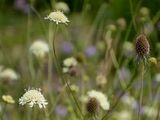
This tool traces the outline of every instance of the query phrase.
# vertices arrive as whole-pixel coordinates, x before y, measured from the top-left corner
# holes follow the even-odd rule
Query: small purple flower
[[[73,49],[73,44],[70,42],[63,42],[61,48],[62,52],[67,53],[65,54],[69,54],[72,53]]]
[[[67,108],[66,107],[62,105],[58,105],[57,107],[56,105],[55,111],[57,115],[61,117],[65,117],[67,114]]]
[[[85,52],[86,56],[91,57],[95,55],[97,51],[95,46],[90,46],[86,48]]]
[[[30,7],[29,9],[29,4],[27,4],[26,0],[15,0],[14,5],[16,9],[21,11],[25,13],[29,13]]]
[[[129,70],[129,69],[122,67],[124,68],[119,69],[118,72],[118,76],[120,80],[129,80],[131,76],[131,74]]]

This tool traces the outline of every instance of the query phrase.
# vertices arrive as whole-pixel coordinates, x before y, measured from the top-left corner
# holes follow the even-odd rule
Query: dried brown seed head
[[[99,103],[96,98],[90,98],[86,105],[86,108],[88,112],[92,114],[97,112],[99,108]]]
[[[150,50],[150,46],[146,36],[144,34],[140,34],[136,39],[136,41],[135,48],[138,59],[143,59],[148,55],[149,55]]]

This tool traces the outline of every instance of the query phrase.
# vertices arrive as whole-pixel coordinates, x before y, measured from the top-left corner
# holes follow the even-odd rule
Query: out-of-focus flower
[[[83,96],[79,96],[81,97],[79,98],[82,103],[87,103],[88,99],[88,96],[84,95]]]
[[[153,27],[152,21],[146,21],[148,22],[144,23],[144,33],[149,36],[153,31],[154,29],[154,25]]]
[[[66,58],[63,62],[63,65],[66,67],[72,67],[77,65],[78,64],[77,60],[73,57],[68,57],[70,58]]]
[[[147,117],[154,118],[156,117],[158,112],[156,108],[148,106],[144,106],[143,109],[143,114],[147,116]]]
[[[55,9],[58,10],[65,12],[63,13],[68,13],[70,10],[68,5],[64,2],[57,2],[55,5]]]
[[[149,14],[149,9],[146,7],[142,7],[139,12],[140,12],[140,15],[144,16],[148,16]]]
[[[102,88],[105,84],[106,86],[107,81],[106,77],[102,74],[99,74],[96,78],[96,82],[98,86],[102,86]]]
[[[68,54],[72,53],[73,49],[73,44],[70,42],[63,42],[61,47],[61,51],[67,54]]]
[[[115,116],[116,120],[132,120],[132,116],[130,111],[124,110],[123,111],[115,113],[114,118]]]
[[[91,90],[90,92],[89,90],[87,94],[89,99],[88,100],[92,99],[90,98],[95,98],[98,102],[99,103],[101,108],[105,110],[109,110],[110,106],[110,104],[107,97],[101,92],[95,90]]]
[[[138,60],[142,60],[146,58],[149,54],[150,50],[150,46],[146,36],[147,35],[141,34],[136,38],[136,42],[135,47],[136,53]]]
[[[155,75],[154,79],[156,82],[160,82],[160,73],[159,73]]]
[[[124,18],[120,18],[117,20],[117,24],[121,30],[125,30],[126,26],[126,20]]]
[[[123,45],[123,52],[126,57],[132,57],[134,52],[134,46],[131,42],[127,41],[125,41]]]
[[[30,8],[29,5],[30,4],[27,4],[26,0],[15,0],[14,5],[16,9],[21,11],[25,13],[29,13]]]
[[[129,70],[129,69],[122,67],[124,68],[119,69],[118,72],[118,76],[120,79],[121,80],[129,80],[131,76],[131,74]]]
[[[62,70],[63,70],[63,73],[67,73],[72,76],[74,76],[78,75],[78,71],[77,67],[76,67],[78,63],[76,59],[73,57],[68,57],[70,58],[66,58],[63,62],[63,66],[64,66]]]
[[[38,41],[33,42],[29,49],[31,53],[35,55],[36,57],[42,59],[40,58],[45,58],[46,55],[49,51],[49,47],[47,43],[41,40],[36,40]]]
[[[114,32],[116,30],[116,26],[114,24],[111,24],[107,25],[107,30],[110,31]]]
[[[32,89],[27,91],[26,90],[26,94],[25,92],[24,94],[19,100],[19,104],[22,105],[29,104],[30,107],[32,107],[37,104],[39,107],[40,108],[45,108],[48,103],[40,91],[41,90]]]
[[[72,84],[71,86],[70,84],[71,91],[76,92],[80,91],[79,90],[79,87],[76,85]]]
[[[56,114],[61,117],[65,117],[67,114],[67,108],[65,106],[61,105],[57,105],[55,109]]]
[[[14,104],[15,102],[15,100],[11,97],[13,96],[7,95],[3,95],[2,97],[3,101],[9,104]]]
[[[0,72],[0,79],[5,80],[17,80],[19,77],[17,73],[12,69],[8,68],[4,69],[3,68]]]
[[[95,55],[97,51],[95,46],[90,46],[86,48],[85,52],[86,56],[91,57]]]
[[[136,109],[137,105],[137,103],[134,97],[130,96],[129,94],[125,94],[122,98],[123,99],[121,99],[123,104],[129,106],[133,109]]]
[[[54,11],[56,12],[52,12],[46,17],[44,18],[47,19],[56,23],[57,24],[62,23],[63,24],[67,24],[69,21],[67,17],[60,11]]]
[[[154,57],[150,57],[148,60],[150,64],[157,65],[157,59]]]

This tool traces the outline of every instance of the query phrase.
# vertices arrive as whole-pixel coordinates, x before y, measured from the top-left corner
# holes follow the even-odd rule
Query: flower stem
[[[83,119],[83,114],[80,107],[76,98],[72,92],[70,86],[68,82],[65,78],[62,72],[62,70],[60,64],[58,60],[58,58],[56,54],[55,44],[55,40],[56,32],[58,27],[56,24],[54,32],[54,36],[53,40],[52,49],[55,59],[56,63],[55,61],[57,69],[63,83],[63,84],[67,86],[67,89],[71,95],[80,113]],[[67,93],[69,96],[68,92]]]
[[[144,82],[143,84],[144,74],[144,64],[142,64],[141,73],[141,85],[140,96],[139,103],[140,105],[138,111],[138,120],[141,120],[141,115],[140,115],[143,101],[143,90]]]

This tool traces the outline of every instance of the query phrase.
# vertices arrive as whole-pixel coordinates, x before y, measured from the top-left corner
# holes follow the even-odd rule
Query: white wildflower
[[[71,91],[74,92],[78,92],[79,91],[79,87],[77,85],[73,84],[71,86],[70,84]]]
[[[58,10],[65,12],[63,13],[68,13],[70,11],[68,5],[64,2],[57,2],[55,5],[55,9]]]
[[[128,110],[123,110],[123,111],[115,113],[115,115],[114,115],[117,120],[131,120],[132,117],[131,112],[127,111]]]
[[[103,74],[99,74],[96,78],[96,82],[98,86],[103,86],[107,83],[107,79],[106,78]]]
[[[17,80],[19,77],[17,73],[12,69],[11,68],[7,68],[5,69],[3,71],[3,68],[0,72],[0,79],[9,80]]]
[[[143,113],[147,116],[151,118],[156,117],[156,116],[158,112],[156,108],[148,106],[144,106],[143,109]]]
[[[108,99],[103,93],[95,90],[90,90],[92,91],[88,91],[88,93],[87,93],[89,98],[96,98],[100,105],[102,109],[107,110],[109,110],[110,106]]]
[[[38,40],[34,42],[33,43],[29,49],[31,53],[35,55],[36,57],[40,58],[44,58],[45,56],[49,51],[49,47],[47,43],[41,40]]]
[[[66,24],[69,22],[68,18],[60,11],[54,11],[56,12],[52,12],[46,17],[44,18],[47,19],[56,23],[57,24],[61,23]]]
[[[45,108],[48,103],[40,91],[41,90],[37,90],[31,89],[32,90],[28,90],[19,100],[19,104],[23,105],[28,104],[29,104],[30,107],[32,107],[37,104],[39,107],[40,108]]]
[[[71,58],[68,58],[63,61],[63,65],[66,67],[71,67],[76,66],[78,62],[77,61],[74,57],[69,57]]]
[[[156,82],[160,82],[160,73],[156,74],[154,78]]]

